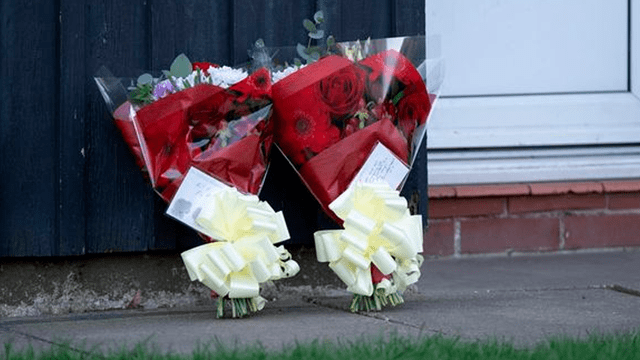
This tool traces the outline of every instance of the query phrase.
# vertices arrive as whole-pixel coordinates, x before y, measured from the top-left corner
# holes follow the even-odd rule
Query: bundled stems
[[[216,318],[223,318],[225,314],[225,310],[231,310],[231,318],[241,318],[246,316],[253,312],[257,312],[259,310],[254,302],[252,298],[230,298],[227,296],[219,297],[216,304]]]
[[[374,311],[381,311],[382,307],[390,305],[395,306],[404,303],[404,300],[402,296],[399,292],[395,292],[389,295],[385,295],[384,291],[379,291],[375,288],[373,293],[371,296],[367,296],[358,294],[354,294],[350,307],[351,312],[367,311],[365,312]]]

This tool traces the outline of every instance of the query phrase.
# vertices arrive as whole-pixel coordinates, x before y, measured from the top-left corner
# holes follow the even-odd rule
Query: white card
[[[397,189],[408,174],[410,169],[387,148],[379,142],[374,149],[362,167],[353,180],[355,182],[370,182],[368,183],[383,181],[387,183],[393,189]]]
[[[227,185],[192,166],[188,172],[170,203],[168,208],[166,214],[187,225],[200,232],[207,234],[207,231],[195,222],[196,219],[201,210],[200,205],[204,198],[212,195],[217,191],[228,188]]]

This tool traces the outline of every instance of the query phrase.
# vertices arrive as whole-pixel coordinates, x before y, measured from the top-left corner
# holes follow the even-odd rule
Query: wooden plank
[[[127,147],[117,130],[96,86],[92,84],[87,86],[87,142],[86,191],[87,195],[86,214],[87,230],[86,253],[96,253],[118,251],[142,251],[148,249],[148,245],[154,234],[154,203],[156,195],[142,175]],[[86,55],[87,77],[91,77],[99,67],[105,65],[114,75],[134,77],[149,69],[149,59],[148,8],[145,1],[116,0],[112,1],[86,4]]]
[[[425,0],[399,0],[397,1],[393,1],[394,27],[393,36],[408,36],[425,35]]]
[[[191,0],[178,2],[170,0],[155,0],[150,3],[151,19],[151,65],[153,70],[167,69],[175,57],[181,53],[185,53],[192,61],[207,61],[229,66],[231,60],[231,47],[232,39],[228,34],[231,27],[231,5],[229,1],[223,0],[208,1],[204,0]]]
[[[185,53],[192,61],[207,61],[223,65],[231,65],[231,54],[230,50],[232,38],[227,35],[231,25],[231,7],[229,2],[225,0],[210,1],[200,0],[193,0],[177,2],[166,0],[157,0],[150,3],[151,20],[150,24],[151,44],[150,48],[151,64],[150,70],[159,75],[160,70],[168,69],[174,58],[181,53]],[[184,225],[164,215],[168,205],[157,196],[154,202],[154,236],[149,239],[149,248],[157,250],[186,249],[201,244],[202,240],[195,232]]]
[[[393,36],[393,22],[394,18],[393,13],[392,0],[352,0],[348,1],[332,0],[318,0],[317,3],[318,10],[322,10],[325,14],[326,26],[327,31],[335,37],[339,41],[343,41],[364,40],[368,38],[379,38]]]
[[[0,176],[3,180],[0,189],[0,201],[2,213],[0,220],[0,256],[44,256],[57,254],[56,228],[56,207],[58,194],[57,177],[57,106],[56,102],[57,80],[56,26],[57,18],[55,2],[10,2],[2,1],[0,7],[0,98],[0,155],[3,159],[0,168]]]
[[[312,17],[315,12],[315,5],[312,0],[294,2],[270,0],[266,1],[236,0],[234,4],[233,13],[234,17],[233,38],[234,47],[233,56],[235,63],[243,63],[249,60],[247,52],[258,38],[262,38],[268,47],[294,46],[298,43],[305,43],[308,38],[302,23],[303,19]],[[287,244],[310,244],[313,240],[313,232],[318,229],[317,217],[321,211],[316,201],[301,181],[295,171],[275,146],[272,150],[271,163],[260,196],[262,200],[269,202],[276,211],[283,211],[286,218],[289,231],[292,237]],[[282,50],[272,52],[277,56],[283,54]],[[288,62],[293,59],[287,57]]]
[[[85,85],[88,81],[85,64],[85,16],[84,9],[77,0],[61,0],[59,12],[60,26],[59,42],[60,46],[59,57],[59,68],[61,80],[59,87],[59,131],[58,135],[59,147],[58,151],[59,159],[59,188],[60,194],[58,210],[59,242],[59,250],[58,255],[77,255],[85,253],[85,188],[84,183],[86,159],[85,125],[86,119],[85,109],[86,97]]]
[[[256,0],[234,0],[233,5],[233,17],[234,21],[232,30],[233,45],[232,49],[234,65],[249,62],[247,51],[251,49],[256,40],[260,38],[264,40],[266,45],[270,47],[294,46],[298,43],[304,43],[308,38],[302,24],[303,19],[312,17],[315,12],[315,3],[310,0],[300,1]]]

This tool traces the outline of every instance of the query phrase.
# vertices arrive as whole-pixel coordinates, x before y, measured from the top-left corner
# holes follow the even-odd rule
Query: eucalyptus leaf
[[[171,77],[171,73],[167,70],[162,70],[162,74],[163,73],[165,77],[169,78]]]
[[[308,61],[310,58],[310,57],[307,52],[307,50],[303,44],[298,43],[296,47],[297,52],[299,56]]]
[[[314,32],[317,31],[317,27],[316,26],[312,21],[308,19],[304,19],[303,21],[303,25],[306,30],[310,32]]]
[[[179,77],[187,77],[192,71],[192,65],[188,58],[185,54],[179,54],[173,62],[170,67],[170,72],[172,76]]]
[[[140,75],[137,80],[137,84],[139,85],[150,84],[153,82],[153,78],[151,74],[146,73],[141,75]]]
[[[328,47],[334,46],[336,43],[335,37],[333,35],[329,35],[331,36],[328,36],[326,42]]]
[[[311,53],[310,56],[313,60],[314,61],[315,61],[319,60],[320,56],[320,53],[317,51],[315,51]]]
[[[322,30],[317,30],[317,31],[309,33],[308,36],[314,39],[322,39],[324,36],[324,31]]]
[[[256,40],[254,45],[255,45],[256,48],[261,48],[265,47],[264,39],[260,38]]]
[[[319,11],[317,11],[314,15],[314,20],[316,23],[317,24],[324,22],[324,18],[323,11],[321,10]]]

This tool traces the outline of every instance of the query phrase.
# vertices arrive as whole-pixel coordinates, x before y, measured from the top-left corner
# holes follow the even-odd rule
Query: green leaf
[[[179,54],[173,62],[170,67],[170,72],[172,76],[179,77],[185,77],[189,75],[192,71],[192,65],[188,58],[185,54]]]
[[[299,56],[308,61],[310,58],[310,57],[305,46],[299,43],[298,43],[296,47],[297,52]]]
[[[324,20],[323,11],[319,10],[321,11],[317,11],[314,15],[314,20],[316,23],[317,24],[324,22]]]
[[[326,42],[328,47],[331,47],[335,45],[336,41],[334,36],[333,35],[329,35],[331,36],[328,36]]]
[[[401,100],[404,95],[404,93],[405,92],[401,91],[397,94],[396,94],[392,100],[392,102],[394,106]]]
[[[301,60],[297,58],[294,58],[294,64],[296,67],[300,67],[302,64]]]
[[[317,30],[317,31],[309,33],[308,36],[314,39],[322,39],[324,36],[324,31],[322,30]]]
[[[171,73],[167,70],[162,70],[162,72],[165,76],[165,77],[169,78],[171,77]]]
[[[303,25],[306,30],[310,32],[316,32],[317,30],[316,26],[312,21],[308,19],[304,19],[303,21]]]
[[[153,82],[153,78],[151,74],[146,73],[141,75],[140,75],[137,80],[137,84],[139,85],[150,84]]]
[[[320,57],[320,53],[317,51],[315,51],[311,53],[310,56],[313,61],[315,61],[319,60]]]

